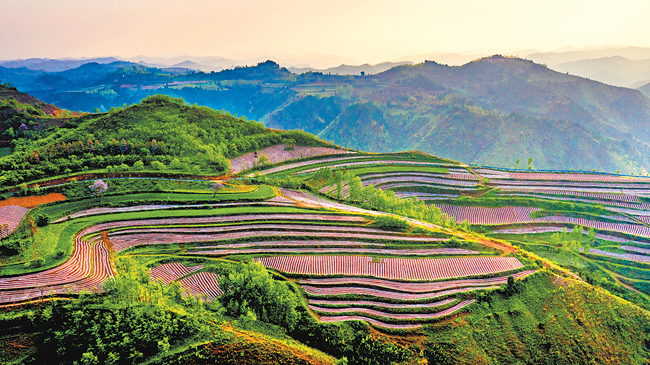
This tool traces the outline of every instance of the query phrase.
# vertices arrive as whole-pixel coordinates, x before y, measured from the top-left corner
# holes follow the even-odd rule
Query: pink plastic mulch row
[[[454,165],[450,164],[441,163],[425,162],[416,161],[396,160],[373,160],[369,161],[364,161],[352,162],[330,165],[326,167],[333,169],[349,166],[368,165],[405,165],[426,166],[437,167]],[[303,173],[307,173],[314,172],[321,168],[313,168],[305,170],[299,172]]]
[[[55,223],[65,221],[69,218],[75,218],[103,214],[111,214],[129,212],[134,212],[158,210],[180,209],[205,208],[206,204],[183,204],[171,205],[164,204],[156,205],[141,205],[125,207],[116,207],[96,208],[80,211],[58,219],[52,222]],[[213,208],[219,208],[234,207],[256,205],[281,206],[286,206],[290,204],[285,201],[278,201],[273,198],[265,202],[245,202],[217,203],[207,204],[209,206]],[[292,201],[290,205],[294,205]]]
[[[562,227],[527,227],[525,228],[506,229],[496,230],[492,232],[495,234],[529,234],[542,233],[557,232],[561,232],[565,229]],[[641,244],[650,245],[650,243],[642,241],[638,241],[614,236],[600,233],[596,233],[595,237],[599,239],[608,241],[625,243],[626,242],[635,242]],[[586,228],[583,232],[583,234],[588,234],[588,230]]]
[[[329,162],[343,161],[353,159],[359,159],[372,158],[375,156],[351,156],[349,157],[338,157],[325,159],[321,159],[292,163],[256,172],[260,175],[271,174],[277,172],[288,170],[301,167]],[[314,171],[318,170],[320,168],[311,169]],[[252,174],[246,176],[251,177],[254,175]]]
[[[295,214],[273,213],[271,214],[257,214],[235,215],[213,216],[192,217],[149,219],[109,222],[95,225],[84,231],[84,234],[89,234],[111,229],[119,228],[143,226],[174,225],[208,224],[217,223],[274,220],[287,220],[337,222],[365,222],[365,218],[357,216],[330,215],[324,214]]]
[[[139,228],[122,230],[112,232],[112,235],[140,233],[208,233],[253,230],[276,230],[281,229],[285,230],[306,231],[318,231],[367,233],[382,234],[394,234],[396,233],[377,229],[356,226],[319,225],[309,224],[272,223],[270,224],[263,223],[261,224],[228,225],[220,226],[194,227],[169,227]]]
[[[250,242],[230,244],[225,244],[216,246],[220,248],[237,248],[260,247],[284,247],[307,246],[315,247],[322,246],[338,246],[342,247],[355,246],[385,246],[385,244],[372,242],[350,241],[338,241],[316,240],[303,241],[299,240],[295,241],[289,240],[281,240],[277,241],[270,241]]]
[[[592,204],[600,204],[606,206],[613,206],[630,209],[641,210],[646,210],[650,209],[650,204],[646,203],[635,203],[622,201],[608,200],[596,200],[584,198],[566,197],[552,196],[554,197],[545,196],[536,194],[518,193],[510,193],[508,194],[501,194],[502,196],[506,195],[509,196],[520,196],[551,199],[576,202]],[[638,214],[634,211],[630,211],[630,214]],[[609,207],[607,209],[614,210],[619,210]],[[615,195],[613,194],[603,194],[606,195]],[[622,194],[618,194],[621,195],[626,196],[628,195]]]
[[[546,173],[524,172],[519,172],[515,173],[508,173],[509,178],[523,180],[556,180],[598,182],[646,182],[650,183],[650,179],[642,177],[634,177],[583,173]]]
[[[358,233],[324,232],[277,231],[264,230],[262,231],[239,231],[230,233],[212,234],[182,234],[160,233],[151,233],[120,235],[109,235],[115,251],[118,252],[130,247],[141,245],[181,243],[195,243],[247,238],[256,237],[299,237],[304,236],[326,238],[348,238],[371,239],[381,239],[414,242],[436,242],[441,239],[422,237],[377,235]],[[203,246],[203,248],[219,248],[219,246]]]
[[[150,276],[151,280],[160,280],[166,285],[173,281],[177,280],[182,277],[199,270],[203,268],[205,265],[200,265],[189,267],[184,266],[181,262],[172,262],[170,263],[162,264],[155,267],[151,269]]]
[[[393,309],[414,309],[433,308],[445,305],[454,302],[456,298],[452,298],[432,303],[418,303],[414,304],[406,303],[399,303],[399,304],[374,301],[370,301],[352,300],[348,301],[344,300],[330,300],[308,299],[309,304],[322,305],[355,306],[359,307],[368,306],[372,306]]]
[[[619,247],[621,248],[620,249],[627,251],[635,252],[640,253],[646,255],[650,255],[650,249],[645,249],[632,246],[623,245]]]
[[[315,287],[306,285],[302,285],[303,290],[307,293],[314,296],[327,296],[352,295],[363,295],[385,299],[405,301],[428,300],[459,293],[477,290],[482,290],[495,289],[501,287],[497,285],[487,286],[466,287],[427,293],[406,293],[383,290],[361,287]]]
[[[468,300],[462,302],[443,311],[432,313],[423,314],[415,313],[388,313],[372,309],[352,307],[348,308],[327,308],[309,305],[310,309],[327,315],[331,314],[350,313],[359,313],[373,315],[384,319],[393,320],[435,319],[452,313],[475,301],[473,300]]]
[[[602,193],[592,193],[581,191],[562,190],[546,189],[537,189],[515,188],[501,188],[501,191],[505,193],[516,192],[525,192],[533,194],[546,194],[567,195],[571,195],[592,198],[602,200],[608,200],[632,203],[640,203],[638,196],[626,194]]]
[[[384,258],[374,261],[372,257],[358,256],[276,256],[272,257],[255,258],[254,262],[261,262],[265,267],[275,269],[287,273],[313,275],[333,275],[370,276],[384,279],[422,281],[430,281],[444,279],[492,274],[519,269],[523,266],[516,257],[479,257],[429,258],[416,259],[412,258]]]
[[[346,150],[323,147],[315,147],[295,146],[290,150],[285,150],[286,145],[280,144],[257,151],[257,154],[251,152],[230,160],[231,162],[231,172],[234,173],[254,167],[254,165],[258,163],[259,157],[263,154],[268,158],[270,163],[277,163],[293,159],[304,158],[323,155],[330,155],[354,153]]]
[[[556,181],[522,180],[504,180],[492,179],[489,184],[505,188],[516,187],[530,189],[543,189],[548,188],[552,189],[559,188],[570,190],[583,189],[588,192],[597,192],[588,189],[618,189],[618,191],[611,191],[612,193],[633,192],[637,191],[646,193],[650,192],[650,184],[644,183],[596,182],[570,181]]]
[[[457,185],[453,186],[442,184],[427,183],[407,182],[403,182],[399,183],[389,183],[376,187],[383,190],[395,189],[393,188],[418,187],[422,187],[446,189],[456,191],[475,191],[477,186],[461,186]]]
[[[0,207],[0,238],[8,235],[12,233],[18,226],[23,218],[29,210],[29,209],[19,206],[13,205],[9,205]],[[6,231],[3,226],[3,225],[7,225]]]
[[[633,177],[612,175],[581,173],[553,173],[531,172],[510,172],[479,168],[475,168],[474,171],[479,174],[487,178],[494,179],[492,178],[527,180],[549,180],[560,181],[611,182],[650,182],[650,179],[642,177]]]
[[[395,185],[404,182],[409,183],[414,182],[419,183],[438,184],[454,186],[468,187],[472,187],[476,186],[478,182],[473,180],[456,180],[448,178],[438,177],[428,177],[417,175],[408,175],[406,176],[394,176],[378,178],[368,179],[362,181],[363,186],[373,185],[376,186],[380,184],[389,184]]]
[[[468,250],[451,248],[429,249],[383,249],[361,248],[334,248],[330,247],[324,248],[313,248],[308,247],[304,248],[264,248],[224,249],[205,251],[194,251],[188,252],[189,254],[206,255],[222,255],[245,254],[335,254],[340,253],[363,254],[385,254],[405,256],[430,255],[458,255],[479,254],[479,252]],[[305,244],[309,244],[309,241],[305,241]]]
[[[401,198],[411,198],[415,197],[419,200],[427,200],[427,198],[446,198],[451,199],[461,196],[457,194],[439,193],[428,193],[416,192],[398,191],[395,192],[396,197]]]
[[[471,224],[506,224],[532,221],[530,214],[541,209],[530,207],[503,207],[491,208],[468,206],[436,205],[442,212],[447,214],[457,222],[462,222],[466,220]]]
[[[412,329],[421,327],[421,324],[391,324],[380,321],[370,318],[362,316],[321,316],[321,321],[328,322],[333,322],[351,320],[359,320],[368,322],[373,324],[379,327],[394,329]],[[459,304],[441,312],[438,312],[436,317],[431,318],[437,318],[445,316],[453,313],[474,302],[474,300],[470,300],[459,303]],[[392,314],[387,313],[388,316],[382,316],[385,318],[391,319]]]
[[[617,258],[633,261],[650,263],[650,256],[633,254],[626,254],[616,253],[595,249],[590,249],[589,253],[603,256],[607,256]]]
[[[60,266],[41,272],[6,278],[0,278],[0,290],[45,286],[69,283],[79,280],[91,274],[92,265],[92,244],[87,241],[81,241],[77,235],[74,251],[72,257]]]
[[[469,286],[486,286],[501,285],[506,283],[508,278],[507,276],[493,278],[456,280],[437,282],[423,282],[419,283],[409,282],[401,282],[361,277],[324,278],[308,279],[300,279],[296,281],[301,284],[319,285],[364,285],[405,292],[422,293]],[[512,275],[514,279],[518,279],[534,273],[535,269],[521,272]]]
[[[604,222],[572,217],[560,216],[547,216],[534,219],[535,222],[542,222],[559,223],[579,225],[586,227],[592,227],[598,229],[624,233],[644,237],[650,237],[650,228],[645,226],[625,223],[620,223]]]
[[[406,176],[412,176],[431,177],[447,179],[470,180],[477,180],[481,179],[477,176],[467,172],[463,173],[442,173],[419,171],[408,171],[406,167],[405,171],[398,171],[379,173],[375,173],[360,175],[361,180],[366,180],[378,178],[386,178]]]
[[[10,278],[13,279],[26,279],[22,285],[13,280],[12,281],[14,285],[13,289],[0,291],[0,303],[9,303],[33,299],[51,294],[59,294],[78,293],[84,290],[88,291],[99,292],[103,291],[102,285],[105,280],[113,276],[112,270],[109,260],[109,253],[103,242],[96,242],[91,249],[89,246],[84,252],[88,259],[81,270],[77,271],[77,275],[71,276],[64,272],[60,278],[54,278],[50,275],[47,275],[45,281],[39,283],[32,281],[37,274],[26,275],[21,277]],[[57,269],[48,270],[49,273]],[[90,264],[91,260],[93,265]]]
[[[208,302],[212,302],[217,297],[223,294],[223,291],[219,288],[218,281],[219,275],[208,272],[199,272],[183,278],[179,281],[182,286],[188,290],[189,294],[196,296],[205,296],[205,298]]]

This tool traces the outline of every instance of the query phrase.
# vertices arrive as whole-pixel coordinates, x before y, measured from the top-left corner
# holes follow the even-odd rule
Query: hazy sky
[[[40,57],[82,57],[115,55],[129,57],[138,55],[159,56],[193,55],[227,56],[264,51],[299,55],[312,52],[350,57],[359,62],[378,62],[410,55],[437,52],[479,51],[504,52],[533,48],[551,50],[570,45],[577,46],[612,44],[650,47],[650,0],[464,0],[443,1],[433,0],[346,0],[231,0],[0,0],[0,59]]]

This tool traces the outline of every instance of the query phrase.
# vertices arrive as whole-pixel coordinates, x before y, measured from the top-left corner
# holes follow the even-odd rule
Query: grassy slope
[[[496,293],[472,305],[469,309],[469,314],[432,326],[428,330],[427,349],[431,357],[446,359],[441,363],[468,364],[575,364],[579,363],[642,364],[649,355],[646,341],[650,340],[649,313],[628,302],[610,295],[604,291],[585,283],[559,277],[543,272],[527,279],[520,292],[512,296]]]

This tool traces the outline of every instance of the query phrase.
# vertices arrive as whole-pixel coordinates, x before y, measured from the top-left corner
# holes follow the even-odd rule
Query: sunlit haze
[[[182,55],[236,57],[242,58],[255,55],[302,55],[308,53],[340,56],[331,61],[366,62],[374,63],[434,52],[505,53],[534,49],[548,51],[568,46],[581,47],[607,44],[645,47],[650,46],[650,0],[593,1],[464,0],[458,1],[406,0],[341,1],[277,0],[191,0],[181,1],[159,0],[62,0],[56,1],[34,0],[1,0],[0,5],[4,19],[0,24],[0,59],[43,57],[49,58],[114,56],[129,57],[140,55],[168,57]]]

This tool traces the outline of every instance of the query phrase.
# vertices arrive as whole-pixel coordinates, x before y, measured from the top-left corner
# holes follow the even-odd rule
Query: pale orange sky
[[[148,56],[231,56],[242,53],[287,53],[297,55],[312,52],[350,57],[356,61],[374,63],[411,55],[435,52],[483,51],[490,53],[536,48],[547,51],[570,45],[579,46],[610,44],[650,47],[650,0],[535,0],[462,0],[450,1],[416,0],[321,1],[297,0],[0,0],[0,59],[45,57]]]

